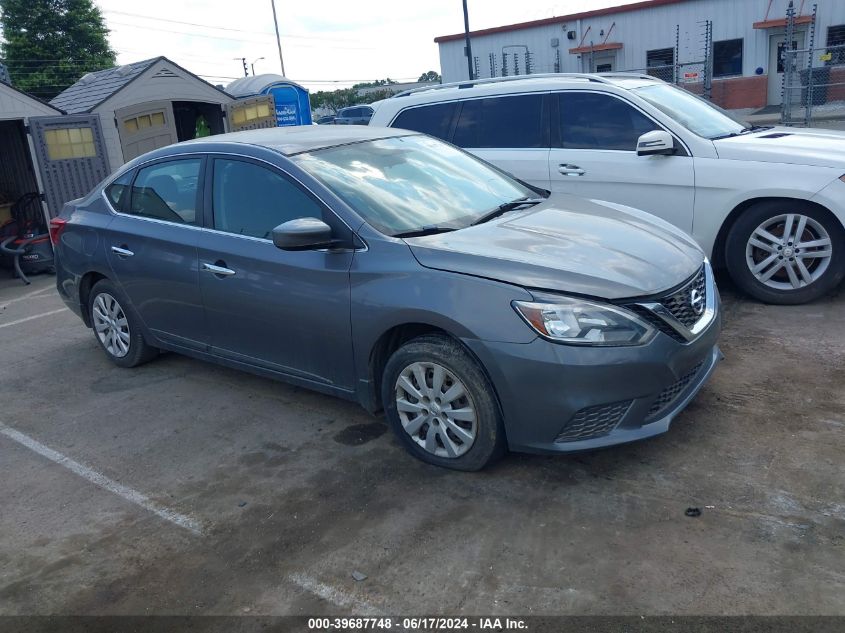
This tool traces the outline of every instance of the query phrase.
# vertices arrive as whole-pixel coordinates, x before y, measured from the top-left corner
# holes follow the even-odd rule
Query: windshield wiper
[[[750,133],[755,132],[767,130],[772,128],[772,126],[755,126],[746,127],[738,132],[732,132],[727,134],[721,135],[715,137],[711,137],[710,140],[719,140],[736,137]]]
[[[492,210],[484,214],[471,223],[470,226],[478,225],[489,221],[507,212],[521,207],[527,205],[534,205],[545,202],[545,198],[530,198],[526,196],[500,205]]]
[[[433,225],[429,225],[415,229],[393,234],[392,237],[403,238],[417,237],[449,232],[457,230],[455,227],[450,227]]]

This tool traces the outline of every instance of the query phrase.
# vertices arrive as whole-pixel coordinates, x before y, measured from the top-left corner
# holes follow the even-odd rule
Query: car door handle
[[[568,176],[581,176],[585,174],[585,170],[576,165],[568,164],[560,164],[558,170],[560,174]]]
[[[112,246],[111,249],[112,252],[121,257],[129,257],[134,256],[134,252],[125,248],[114,246]]]
[[[209,272],[215,275],[223,277],[227,277],[235,275],[237,271],[222,266],[206,263],[202,263],[202,270],[205,272]]]

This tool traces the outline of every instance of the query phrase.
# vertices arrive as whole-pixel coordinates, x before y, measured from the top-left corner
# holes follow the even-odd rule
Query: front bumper
[[[713,372],[722,357],[717,342],[721,327],[719,313],[695,341],[683,345],[662,332],[644,346],[609,348],[565,346],[538,339],[528,344],[498,343],[468,340],[464,341],[486,367],[501,404],[509,447],[513,451],[541,453],[557,453],[589,450],[643,439],[666,432],[675,416],[691,401]]]

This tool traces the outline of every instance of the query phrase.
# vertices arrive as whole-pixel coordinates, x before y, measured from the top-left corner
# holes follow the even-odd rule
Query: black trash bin
[[[821,66],[812,68],[812,88],[809,87],[810,75],[810,69],[801,70],[802,96],[802,104],[810,103],[815,106],[827,103],[828,95],[828,87],[830,83],[830,66]],[[808,101],[808,90],[812,90],[812,101]]]

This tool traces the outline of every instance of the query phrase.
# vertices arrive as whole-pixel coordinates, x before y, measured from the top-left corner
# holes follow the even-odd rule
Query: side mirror
[[[644,134],[640,136],[637,142],[637,156],[663,155],[671,155],[675,154],[675,149],[674,138],[670,133],[660,130],[655,130]]]
[[[281,224],[272,230],[273,243],[279,249],[291,251],[320,249],[329,247],[334,244],[331,227],[321,220],[314,218],[298,218]]]

